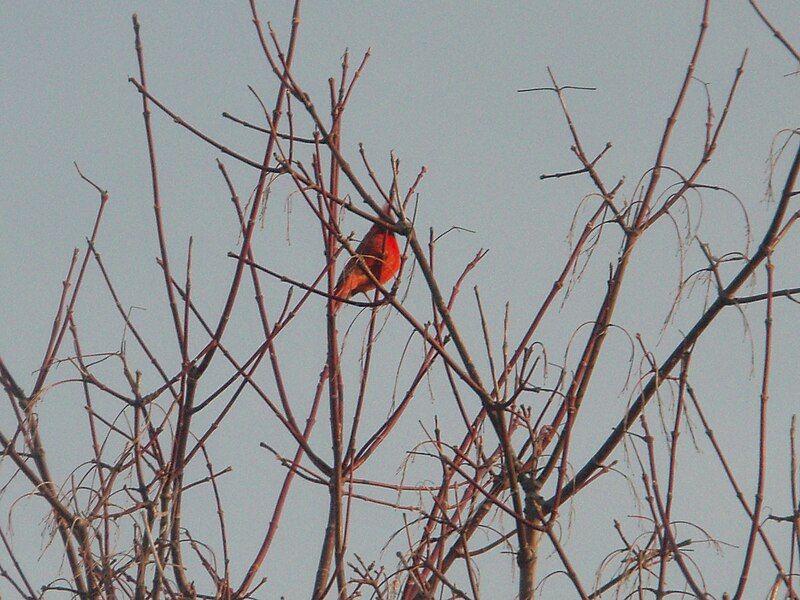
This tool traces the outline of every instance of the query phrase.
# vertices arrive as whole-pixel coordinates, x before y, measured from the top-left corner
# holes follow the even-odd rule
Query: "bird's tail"
[[[338,283],[333,293],[335,297],[332,301],[332,314],[335,314],[341,307],[343,303],[336,298],[342,298],[346,299],[350,297],[352,288],[352,283],[351,278],[347,277]]]

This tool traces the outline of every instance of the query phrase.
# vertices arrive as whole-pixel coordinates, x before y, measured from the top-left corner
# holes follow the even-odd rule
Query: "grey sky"
[[[337,75],[343,49],[350,48],[355,63],[369,46],[373,54],[345,119],[344,147],[353,158],[361,141],[385,178],[390,149],[399,155],[406,184],[426,164],[418,224],[421,232],[458,225],[476,232],[451,232],[439,248],[437,269],[449,285],[479,248],[491,249],[464,291],[456,316],[477,326],[467,334],[471,342],[481,343],[471,287],[478,283],[498,340],[505,300],[512,301],[512,332],[523,326],[549,289],[568,252],[567,234],[575,208],[592,187],[585,177],[540,181],[539,175],[578,168],[555,96],[545,92],[517,94],[518,88],[548,85],[546,66],[552,66],[560,84],[598,87],[597,91],[572,91],[567,98],[590,155],[613,143],[600,168],[609,183],[626,176],[622,197],[631,198],[637,180],[653,161],[659,136],[677,93],[699,27],[699,2],[569,2],[487,3],[308,2],[304,4],[295,74],[321,107],[325,105],[328,76]],[[130,2],[41,3],[5,1],[0,6],[0,353],[29,388],[40,361],[71,250],[85,247],[97,196],[75,173],[72,160],[112,195],[98,245],[126,304],[144,307],[135,317],[155,347],[177,360],[159,273],[140,97],[127,79],[137,73],[130,16],[139,13],[151,91],[186,120],[247,155],[260,159],[262,139],[220,117],[223,110],[257,122],[261,111],[246,86],[250,84],[270,99],[275,90],[244,3],[176,3]],[[797,68],[743,1],[719,0],[712,8],[710,28],[696,76],[707,83],[718,116],[745,47],[751,54],[719,150],[701,181],[730,188],[745,204],[756,240],[762,234],[770,206],[762,203],[771,141],[780,128],[797,127],[798,78],[784,76]],[[216,315],[227,291],[232,261],[224,255],[237,247],[235,216],[214,160],[221,155],[155,112],[154,117],[165,207],[175,264],[183,265],[188,235],[194,235],[197,299],[209,315]],[[742,481],[752,481],[764,310],[757,306],[747,310],[757,355],[752,377],[750,346],[739,316],[731,311],[704,337],[695,359],[695,384]],[[215,438],[216,466],[234,465],[226,507],[232,535],[239,540],[232,570],[241,574],[256,548],[272,507],[272,494],[283,473],[258,443],[264,440],[290,453],[294,446],[254,398],[248,398]],[[633,266],[615,322],[641,334],[659,359],[678,338],[658,336],[679,278],[675,232],[664,226],[651,232]],[[298,481],[277,550],[263,573],[272,581],[265,597],[305,598],[316,564],[327,501],[325,491]],[[318,230],[302,202],[277,185],[254,243],[257,256],[296,279],[310,278],[323,264]],[[770,510],[786,512],[788,415],[797,412],[798,318],[795,304],[778,302],[769,489]],[[687,442],[683,459],[699,464],[685,475],[678,512],[728,544],[743,545],[743,517],[698,428],[699,457]],[[575,504],[575,519],[563,539],[583,565],[598,565],[614,539],[611,517],[635,513],[624,478],[608,476]],[[612,339],[576,437],[576,467],[618,419],[632,390],[623,391],[630,347],[623,333]],[[592,317],[617,244],[609,237],[564,308],[545,322],[539,335],[557,362],[576,362],[568,347],[573,330]],[[78,386],[54,389],[40,411],[57,473],[66,478],[86,427]],[[91,269],[76,318],[92,353],[117,348],[123,328],[95,270]],[[700,234],[719,254],[744,248],[744,222],[738,205],[726,194],[704,194]],[[322,332],[322,301],[313,316],[301,320],[284,348],[288,381],[309,396],[324,359],[321,348],[303,346],[302,339]],[[367,471],[391,478],[404,457],[397,450],[422,437],[420,426],[454,414],[454,407],[425,392],[399,432],[395,451],[385,449]],[[668,164],[679,170],[693,165],[702,149],[706,101],[702,85],[692,85]],[[370,558],[402,523],[398,514],[368,506],[356,518],[353,549]],[[41,502],[29,498],[14,508],[15,543],[24,559],[34,560],[43,545],[38,535]],[[740,550],[696,552],[720,591],[738,575]],[[487,598],[512,598],[511,561],[507,556],[483,563]],[[797,233],[784,244],[776,262],[778,287],[799,285]],[[800,19],[800,4],[788,0],[763,4],[791,38]],[[378,423],[388,410],[395,369],[387,368],[372,388],[378,408],[365,419]],[[290,2],[269,2],[260,9],[283,36],[290,16]],[[243,351],[259,341],[253,322],[235,323],[229,335]],[[677,313],[677,324],[690,327],[699,313],[704,295],[699,288]],[[257,182],[252,170],[224,157],[244,198]],[[187,525],[214,536],[213,509],[190,512]],[[397,357],[408,332],[393,318],[384,337]],[[418,281],[409,294],[407,305],[427,316],[430,306]],[[558,598],[570,589],[563,576],[546,583],[544,598]],[[286,286],[270,280],[270,310],[279,312]],[[363,328],[363,318],[350,336],[351,359],[356,361]],[[704,265],[695,249],[688,255],[685,275]],[[419,459],[410,470],[410,477],[436,474]],[[754,586],[759,598],[771,580],[754,571]],[[315,443],[325,448],[326,423],[321,423]],[[41,560],[51,566],[60,556],[50,549]],[[364,225],[351,216],[347,226],[363,234]],[[632,505],[622,510],[604,508],[618,500]],[[239,301],[252,311],[249,290]],[[288,534],[301,529],[300,547]],[[393,565],[393,545],[384,560]]]

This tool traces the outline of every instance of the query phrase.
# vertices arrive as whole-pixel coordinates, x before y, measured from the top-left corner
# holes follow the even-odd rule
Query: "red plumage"
[[[366,266],[382,286],[394,277],[399,269],[401,261],[400,250],[394,233],[377,223],[372,226],[356,249],[356,254],[362,258]],[[358,293],[365,293],[376,288],[373,281],[364,270],[354,255],[346,264],[337,282],[334,295],[341,298],[348,299]],[[341,305],[341,301],[333,300],[333,312],[337,311]]]

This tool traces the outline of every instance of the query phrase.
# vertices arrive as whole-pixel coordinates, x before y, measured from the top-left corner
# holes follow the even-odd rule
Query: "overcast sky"
[[[519,331],[549,290],[569,251],[569,223],[592,183],[585,176],[541,181],[539,175],[578,168],[555,95],[543,92],[519,94],[516,89],[548,85],[547,65],[561,84],[596,87],[596,91],[571,91],[567,97],[589,155],[614,144],[599,166],[608,183],[626,177],[620,196],[629,200],[641,175],[652,163],[698,31],[701,3],[640,1],[487,3],[308,2],[304,6],[294,74],[321,107],[325,104],[328,76],[337,75],[345,47],[357,58],[371,47],[371,58],[345,118],[344,150],[355,159],[361,141],[384,178],[390,150],[400,157],[406,186],[423,164],[429,171],[420,189],[419,231],[464,227],[441,242],[436,266],[447,286],[481,247],[491,249],[467,287],[456,316],[476,324],[471,288],[478,283],[496,333],[500,333],[504,301],[511,300],[513,330]],[[140,97],[127,78],[137,74],[130,14],[139,13],[151,91],[189,122],[251,157],[260,158],[262,138],[220,117],[223,110],[257,122],[261,111],[246,85],[270,99],[276,89],[258,44],[247,3],[129,2],[2,2],[0,12],[0,353],[28,390],[50,333],[49,327],[73,247],[84,248],[96,207],[96,194],[75,174],[73,160],[112,197],[97,244],[127,304],[142,307],[136,318],[156,349],[174,354],[159,270]],[[756,241],[762,235],[772,204],[763,203],[771,144],[779,130],[796,126],[800,96],[795,65],[744,1],[721,0],[712,6],[709,34],[695,76],[707,84],[717,117],[745,48],[751,53],[718,152],[701,181],[729,189],[744,203]],[[238,247],[235,217],[214,160],[221,155],[156,112],[154,118],[165,208],[175,264],[183,264],[188,236],[194,235],[196,299],[214,315],[227,292],[231,263],[225,253]],[[695,360],[694,377],[718,435],[751,496],[764,307],[747,308],[756,358],[739,314],[726,314],[704,338]],[[226,507],[232,535],[240,539],[232,570],[242,576],[268,519],[281,469],[257,444],[266,440],[291,453],[293,446],[254,398],[248,399],[214,440],[218,467],[234,465]],[[650,232],[633,264],[615,322],[638,333],[660,361],[703,308],[700,290],[677,312],[675,330],[661,339],[660,330],[680,278],[705,265],[698,251],[690,252],[683,275],[678,269],[676,235],[665,225]],[[316,564],[327,502],[325,490],[300,482],[282,531],[287,535],[263,572],[274,585],[264,597],[305,598]],[[772,387],[769,510],[786,514],[788,417],[797,410],[798,308],[787,300],[776,305],[775,375]],[[276,188],[253,244],[277,269],[299,279],[309,278],[323,265],[318,231],[300,199]],[[743,517],[698,428],[698,451],[686,439],[685,460],[699,463],[681,484],[686,493],[675,509],[729,545],[744,545]],[[573,452],[579,466],[619,417],[632,391],[625,386],[630,344],[622,333],[610,345]],[[606,509],[629,493],[625,479],[609,477],[575,509],[575,522],[563,531],[566,547],[585,565],[599,565],[614,536],[611,520],[636,511]],[[569,347],[571,333],[592,315],[618,245],[609,238],[563,309],[544,323],[539,335],[554,357],[574,368],[576,350]],[[86,427],[79,387],[51,392],[41,410],[55,471],[65,479]],[[76,317],[86,337],[86,353],[118,348],[122,326],[96,272],[91,272]],[[745,248],[746,228],[739,205],[727,194],[707,194],[692,207],[703,215],[698,233],[719,254]],[[694,83],[667,164],[681,171],[695,165],[701,149],[706,115],[705,89]],[[325,358],[317,347],[305,348],[301,339],[321,332],[322,302],[313,318],[299,321],[287,345],[286,376],[300,390],[310,390]],[[403,524],[397,513],[369,508],[358,518],[354,549],[374,557],[393,530],[373,522]],[[39,501],[29,499],[14,510],[13,528],[20,555],[32,562],[41,550]],[[455,410],[434,388],[420,398],[413,417],[398,432],[397,449],[422,436],[420,425]],[[717,592],[728,589],[740,566],[740,549],[708,550],[702,558]],[[508,556],[484,565],[486,598],[512,598],[516,585]],[[800,285],[797,234],[785,242],[776,261],[778,287]],[[796,42],[800,3],[764,0],[764,7]],[[395,370],[390,364],[375,376],[375,421],[388,411]],[[287,32],[290,2],[261,3],[262,19]],[[244,198],[257,183],[253,170],[225,159]],[[393,475],[404,456],[386,451],[369,470]],[[426,316],[429,308],[420,279],[409,293],[408,306]],[[259,337],[251,325],[234,325],[230,335],[248,349]],[[286,286],[270,281],[270,309],[279,312]],[[558,576],[547,584],[545,598],[556,598],[571,588]],[[753,597],[761,597],[772,577],[755,570]],[[213,533],[200,509],[187,517],[190,526]],[[398,336],[384,338],[400,352],[408,331],[393,320]],[[292,529],[305,531],[293,557],[287,544]],[[364,324],[363,316],[349,343],[357,350]],[[344,229],[363,233],[364,226],[351,216]],[[41,560],[51,566],[59,555],[49,552]],[[763,290],[763,273],[751,289]],[[466,333],[477,344],[481,332]]]

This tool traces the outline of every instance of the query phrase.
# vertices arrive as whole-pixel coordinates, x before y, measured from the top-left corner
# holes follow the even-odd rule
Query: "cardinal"
[[[375,222],[369,230],[355,251],[372,274],[383,285],[392,279],[399,269],[401,261],[400,250],[394,233]],[[359,263],[357,257],[353,255],[347,263],[338,280],[333,294],[337,297],[347,299],[359,293],[365,293],[376,288],[375,284]],[[342,303],[338,300],[333,300],[332,309],[334,313],[339,309]]]

